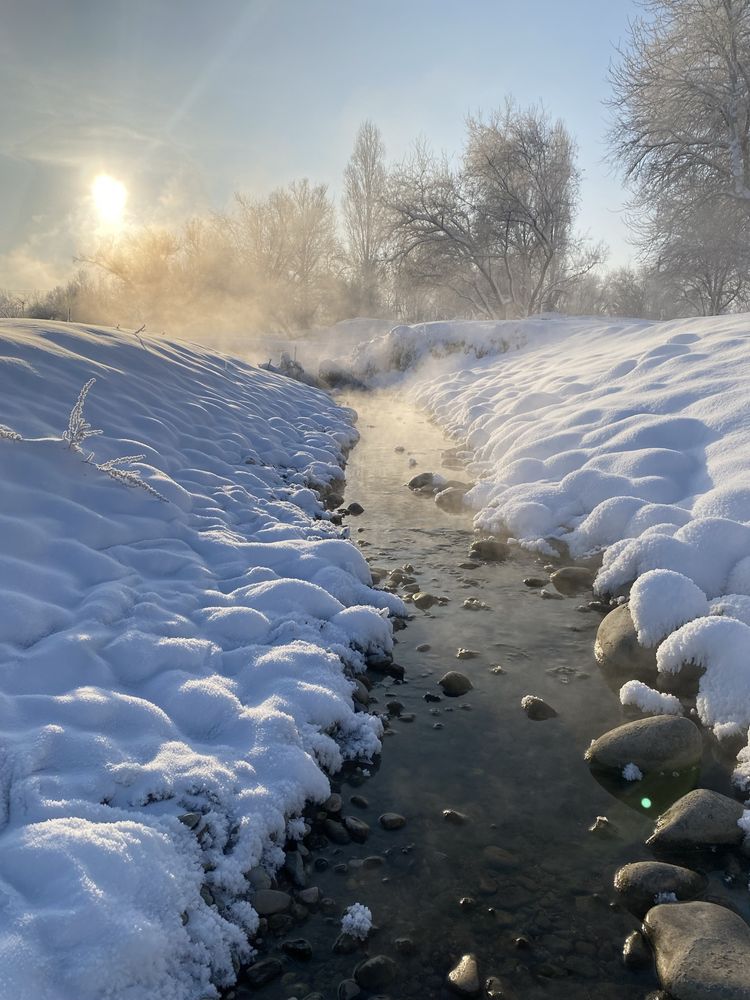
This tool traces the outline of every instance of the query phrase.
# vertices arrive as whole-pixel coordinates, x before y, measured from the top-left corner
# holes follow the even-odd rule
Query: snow
[[[630,782],[642,780],[643,774],[636,764],[631,762],[625,765],[622,771],[622,775],[625,780]]]
[[[632,706],[638,708],[642,713],[650,715],[667,714],[682,715],[682,706],[680,700],[675,696],[655,690],[640,680],[631,680],[623,684],[619,693],[620,701],[623,706]]]
[[[246,873],[261,863],[271,869],[282,864],[284,840],[303,832],[299,814],[307,801],[324,801],[330,791],[327,775],[350,757],[369,759],[380,750],[380,721],[352,707],[353,673],[364,668],[366,656],[393,650],[388,613],[406,613],[398,597],[371,589],[371,575],[362,554],[329,522],[315,491],[341,488],[343,454],[357,439],[352,413],[315,390],[186,344],[67,324],[0,322],[0,422],[22,437],[0,435],[0,657],[0,715],[3,737],[0,753],[0,958],[4,994],[23,1000],[199,1000],[234,980],[233,961],[249,956],[248,934],[258,926]],[[61,440],[80,390],[93,377],[82,417],[102,433],[83,442],[84,453]],[[134,453],[145,457],[124,466],[164,499],[99,467]],[[201,816],[193,830],[177,818],[190,811]]]
[[[750,315],[739,315],[660,322],[550,316],[497,324],[443,323],[397,329],[354,350],[350,362],[355,373],[374,382],[401,380],[401,387],[454,438],[475,454],[467,471],[477,483],[464,500],[475,512],[475,528],[499,535],[528,550],[555,556],[562,540],[574,559],[602,550],[604,559],[595,583],[597,593],[622,601],[628,597],[640,644],[657,647],[658,671],[669,676],[692,662],[703,668],[696,707],[700,718],[719,738],[747,736],[750,725],[750,470]],[[631,680],[621,690],[621,702],[651,713],[681,712],[679,700]],[[750,791],[750,743],[739,755],[735,780]]]
[[[373,925],[372,920],[372,914],[369,908],[360,903],[354,903],[347,908],[342,918],[341,924],[343,932],[351,936],[362,940],[366,939]]]

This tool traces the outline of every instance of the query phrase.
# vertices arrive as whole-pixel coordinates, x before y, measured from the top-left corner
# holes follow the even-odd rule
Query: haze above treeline
[[[324,184],[302,177],[257,198],[238,192],[229,211],[201,213],[177,227],[130,224],[81,240],[75,277],[56,288],[26,296],[0,292],[0,315],[76,320],[179,335],[238,331],[290,334],[357,316],[383,317],[400,323],[449,318],[507,319],[544,312],[664,318],[747,309],[750,298],[750,0],[647,0],[611,65],[608,144],[612,167],[626,182],[631,195],[629,218],[636,262],[630,267],[608,267],[606,247],[580,233],[581,174],[574,135],[540,105],[522,106],[510,97],[495,110],[466,117],[463,147],[449,156],[433,151],[428,138],[418,137],[406,159],[390,160],[377,122],[366,120],[359,126],[336,200]]]

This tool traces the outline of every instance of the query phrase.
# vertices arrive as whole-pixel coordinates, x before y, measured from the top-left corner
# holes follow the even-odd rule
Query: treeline
[[[300,179],[261,198],[238,193],[230,211],[190,220],[177,231],[151,227],[129,228],[115,239],[81,251],[79,272],[68,284],[28,302],[0,293],[0,314],[23,314],[180,332],[205,329],[288,333],[363,315],[412,322],[441,318],[513,318],[546,311],[662,318],[745,309],[750,303],[750,0],[643,0],[644,17],[636,19],[611,71],[612,101],[611,155],[633,192],[629,218],[638,258],[633,267],[606,269],[606,248],[591,243],[576,230],[581,178],[575,143],[565,125],[537,107],[522,108],[510,101],[489,116],[468,118],[463,149],[453,158],[437,155],[421,142],[403,162],[388,163],[380,130],[369,120],[359,128],[336,203],[325,185]]]

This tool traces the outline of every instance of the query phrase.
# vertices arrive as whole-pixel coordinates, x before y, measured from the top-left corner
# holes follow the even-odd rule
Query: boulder
[[[592,590],[596,572],[588,567],[572,566],[565,566],[552,573],[550,579],[552,583],[559,592],[567,596],[571,596]]]
[[[637,638],[637,634],[628,605],[624,604],[617,607],[604,617],[599,626],[595,642],[594,653],[597,661],[603,669],[619,675],[624,675],[629,679],[634,678],[644,680],[652,679],[656,673],[656,648],[641,646]]]
[[[647,913],[643,926],[655,952],[657,972],[662,986],[674,1000],[750,1000],[750,928],[737,914],[719,905],[703,902],[688,902],[655,906]]]
[[[659,894],[664,893],[673,893],[679,901],[692,900],[705,889],[707,881],[704,876],[687,868],[656,861],[647,861],[627,864],[618,870],[614,878],[614,888],[619,893],[628,909],[638,917],[643,917],[647,911],[653,907]]]
[[[634,764],[643,773],[667,771],[679,771],[695,767],[702,758],[702,738],[699,729],[688,718],[677,716],[656,716],[627,723],[604,734],[592,742],[585,754],[586,761],[594,768],[622,771],[627,764]]]
[[[692,791],[681,797],[664,813],[657,818],[654,831],[646,843],[657,848],[671,848],[680,849],[719,845],[736,845],[741,843],[744,833],[737,823],[744,811],[742,804],[734,799],[711,790],[701,788]]]

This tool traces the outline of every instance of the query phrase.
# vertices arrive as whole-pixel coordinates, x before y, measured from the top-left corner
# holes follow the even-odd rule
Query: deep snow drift
[[[321,801],[330,791],[322,767],[335,770],[346,756],[370,756],[379,749],[380,721],[353,710],[351,673],[363,669],[365,655],[392,649],[388,610],[403,613],[399,599],[372,589],[364,557],[328,522],[314,490],[340,481],[343,453],[356,439],[351,412],[335,406],[326,395],[231,359],[161,340],[140,341],[128,334],[61,324],[0,322],[0,647],[0,994],[20,1000],[86,1000],[107,995],[115,1000],[190,1000],[215,995],[213,985],[233,979],[233,959],[248,956],[247,933],[257,924],[244,874],[260,862],[278,866],[287,824],[309,799]],[[88,438],[78,452],[60,439],[80,390],[94,377],[82,416],[104,434]],[[109,468],[137,475],[164,499],[114,478],[98,466],[137,453],[145,458]]]
[[[476,527],[505,535],[531,550],[552,554],[551,541],[563,540],[574,557],[605,549],[596,585],[601,594],[618,595],[633,583],[630,606],[642,645],[658,646],[658,671],[675,675],[690,661],[704,667],[697,706],[702,721],[720,737],[746,735],[750,721],[750,321],[749,315],[657,323],[583,318],[539,318],[505,324],[433,324],[401,328],[358,349],[350,359],[354,372],[381,380],[406,367],[418,401],[455,437],[475,450],[477,484],[464,501],[476,510]],[[632,683],[623,689],[622,700],[653,712],[675,712],[676,700]],[[735,780],[750,789],[750,748],[741,752]],[[493,340],[509,345],[505,353],[488,345],[488,326]],[[391,363],[394,358],[410,358],[408,365]]]

